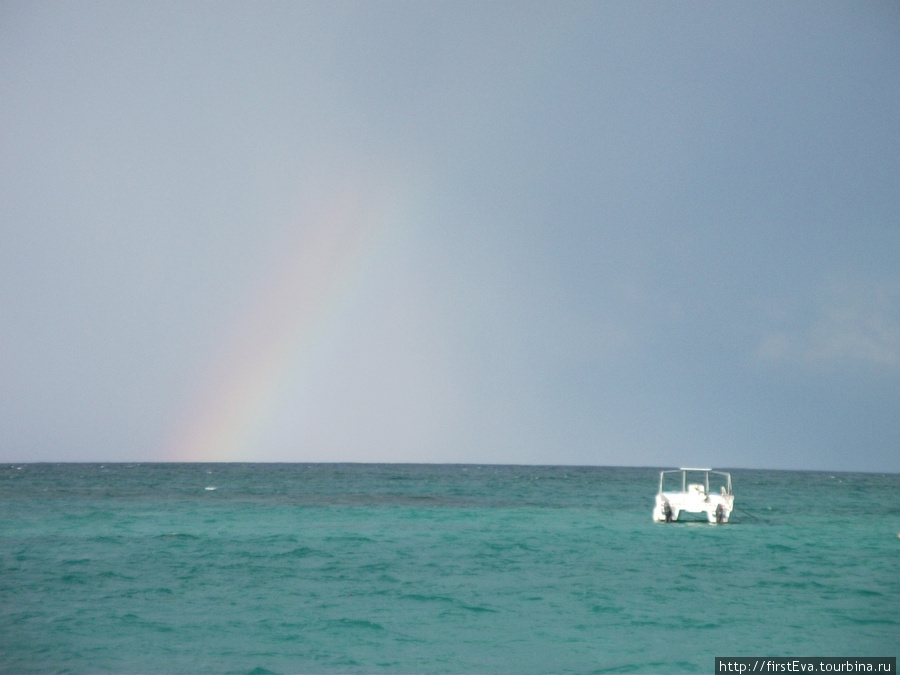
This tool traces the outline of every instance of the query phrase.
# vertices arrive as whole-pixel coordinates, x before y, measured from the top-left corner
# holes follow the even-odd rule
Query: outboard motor
[[[716,508],[715,515],[715,519],[717,524],[723,524],[725,517],[724,507],[722,504],[718,504]]]
[[[672,510],[669,502],[664,500],[663,507],[663,512],[666,524],[672,522]]]

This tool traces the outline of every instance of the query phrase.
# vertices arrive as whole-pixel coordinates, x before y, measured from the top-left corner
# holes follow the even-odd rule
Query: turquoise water
[[[737,508],[729,525],[655,524],[650,519],[659,474],[657,469],[432,465],[176,464],[0,465],[0,672],[9,673],[477,673],[712,672],[714,656],[898,656],[900,642],[900,476],[732,470]]]

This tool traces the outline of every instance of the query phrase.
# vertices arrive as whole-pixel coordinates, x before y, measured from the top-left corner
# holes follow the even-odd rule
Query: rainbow
[[[328,328],[347,306],[349,299],[365,278],[368,265],[385,242],[388,233],[404,220],[406,200],[402,191],[351,188],[313,215],[298,219],[299,240],[281,249],[289,252],[284,263],[274,266],[276,272],[260,285],[261,290],[247,312],[240,313],[234,333],[226,338],[212,369],[199,388],[201,393],[166,444],[162,454],[170,461],[188,462],[221,461],[263,461],[267,459],[260,445],[277,416],[285,393],[302,381],[316,352],[321,348]]]

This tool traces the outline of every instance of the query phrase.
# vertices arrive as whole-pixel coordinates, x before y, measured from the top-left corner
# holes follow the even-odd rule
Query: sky
[[[633,2],[12,2],[0,4],[0,462],[125,461],[405,462],[715,467],[900,472],[900,6],[891,2],[693,3]]]

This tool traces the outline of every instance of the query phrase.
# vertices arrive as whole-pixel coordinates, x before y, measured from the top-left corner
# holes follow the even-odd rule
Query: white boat
[[[733,508],[734,499],[730,473],[705,468],[682,468],[660,471],[660,482],[653,515],[654,522],[671,522],[687,519],[686,514],[705,514],[708,523],[727,523]]]

